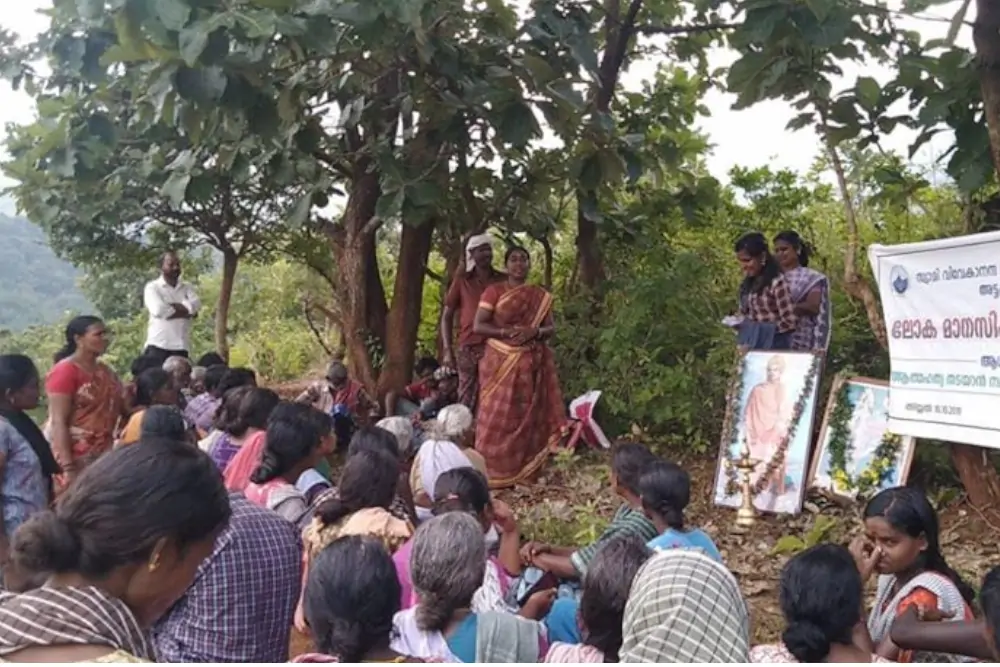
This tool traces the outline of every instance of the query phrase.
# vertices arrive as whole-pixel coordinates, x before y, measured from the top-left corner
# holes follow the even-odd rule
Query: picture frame
[[[734,485],[737,476],[729,463],[739,458],[745,446],[758,464],[750,480],[758,491],[753,500],[759,512],[798,514],[802,509],[811,458],[812,437],[824,357],[808,352],[753,350],[741,356],[737,363],[727,395],[727,404],[713,491],[713,503],[719,506],[737,508],[742,502],[741,492]]]
[[[808,487],[842,498],[856,500],[862,489],[856,488],[846,488],[832,477],[829,461],[829,450],[833,434],[831,428],[834,414],[846,388],[847,398],[851,403],[849,430],[851,460],[847,462],[845,469],[849,476],[856,480],[867,471],[869,475],[879,472],[871,468],[872,460],[888,430],[888,411],[889,383],[883,380],[860,376],[852,377],[838,376],[834,380],[824,413],[823,419],[810,469]],[[889,476],[869,490],[872,495],[886,488],[904,485],[910,471],[915,450],[916,439],[911,436],[895,436],[899,440]],[[859,405],[863,405],[864,413],[858,413]]]

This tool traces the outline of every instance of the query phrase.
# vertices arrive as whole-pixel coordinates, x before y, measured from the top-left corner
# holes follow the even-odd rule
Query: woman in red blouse
[[[788,350],[791,345],[791,337],[796,328],[797,320],[789,286],[776,259],[771,255],[765,237],[756,231],[743,236],[735,243],[735,253],[745,277],[740,287],[740,319],[737,325],[739,345],[745,349]]]

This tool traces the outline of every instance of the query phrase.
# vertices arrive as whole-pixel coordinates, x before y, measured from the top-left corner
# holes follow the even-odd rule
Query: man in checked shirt
[[[213,552],[201,565],[194,581],[186,593],[158,623],[152,633],[158,659],[162,662],[240,662],[273,663],[287,661],[291,629],[301,581],[301,540],[293,525],[274,512],[250,503],[243,495],[234,493],[230,496],[232,515],[229,526],[219,537]]]

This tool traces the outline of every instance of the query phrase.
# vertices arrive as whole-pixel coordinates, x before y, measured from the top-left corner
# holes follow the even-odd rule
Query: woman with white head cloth
[[[506,275],[493,267],[492,237],[488,234],[479,234],[471,237],[466,243],[464,267],[453,278],[445,300],[440,326],[444,364],[457,370],[459,374],[459,401],[475,412],[478,395],[478,364],[485,351],[486,337],[474,333],[473,327],[481,296],[489,285],[506,280]],[[453,350],[453,327],[456,313],[459,321],[458,350]]]

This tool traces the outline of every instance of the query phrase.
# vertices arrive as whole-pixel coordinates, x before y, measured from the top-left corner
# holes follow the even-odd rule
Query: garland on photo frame
[[[784,463],[790,443],[794,441],[804,411],[815,385],[821,362],[820,355],[813,355],[805,382],[795,402],[786,434],[773,453],[751,489],[754,496],[758,495],[768,486],[774,474]],[[745,367],[745,355],[741,355],[734,371],[734,378],[731,382],[731,390],[724,431],[729,452],[728,463],[726,467],[727,475],[726,496],[736,495],[739,491],[734,462],[738,457],[733,457],[732,453],[734,444],[740,452],[738,438],[739,430],[736,416],[742,407],[740,402],[743,388],[743,374]]]
[[[850,422],[853,416],[854,408],[849,399],[849,386],[846,375],[842,373],[838,379],[841,384],[836,396],[829,423],[829,441],[827,447],[830,461],[828,471],[836,492],[848,493],[853,492],[856,498],[867,498],[872,492],[877,492],[893,471],[902,442],[901,437],[886,431],[877,446],[870,464],[854,477],[847,470],[848,462],[852,460],[854,449],[850,429]]]

